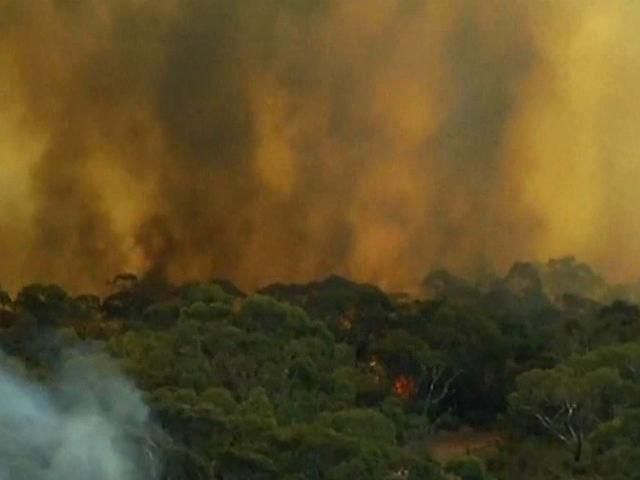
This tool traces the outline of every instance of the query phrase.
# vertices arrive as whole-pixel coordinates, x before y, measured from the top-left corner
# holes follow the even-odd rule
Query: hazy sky
[[[119,271],[158,268],[175,280],[228,276],[248,289],[274,280],[297,281],[336,272],[392,288],[411,288],[430,268],[445,267],[466,273],[504,267],[517,259],[540,259],[570,253],[594,264],[618,280],[640,274],[640,214],[640,95],[640,3],[633,0],[87,0],[0,0],[0,284],[12,289],[28,281],[56,281],[70,288],[98,289]]]

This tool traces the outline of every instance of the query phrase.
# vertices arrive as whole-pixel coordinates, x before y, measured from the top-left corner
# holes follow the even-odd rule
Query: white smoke
[[[147,407],[142,400],[140,392],[102,357],[75,352],[66,355],[61,367],[52,381],[45,384],[31,380],[9,357],[0,354],[0,480],[151,480],[158,477],[158,463],[155,458]]]

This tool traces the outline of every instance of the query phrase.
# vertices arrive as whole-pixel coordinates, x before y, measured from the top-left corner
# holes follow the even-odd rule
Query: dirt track
[[[462,432],[445,432],[437,434],[428,443],[426,448],[430,455],[436,460],[440,462],[445,462],[453,458],[471,454],[479,455],[488,451],[498,446],[502,439],[501,433],[494,431],[464,431]]]

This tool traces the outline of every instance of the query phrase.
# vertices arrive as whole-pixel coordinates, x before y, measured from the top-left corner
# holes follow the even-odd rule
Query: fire
[[[396,395],[401,398],[405,400],[412,398],[416,393],[416,388],[415,381],[413,378],[403,375],[401,375],[395,378],[393,390]]]

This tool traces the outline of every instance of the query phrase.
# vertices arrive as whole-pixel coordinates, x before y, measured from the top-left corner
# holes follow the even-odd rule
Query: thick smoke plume
[[[157,477],[157,462],[145,439],[150,430],[147,417],[147,410],[137,390],[125,380],[115,373],[97,375],[96,365],[84,355],[74,354],[67,362],[54,385],[47,387],[29,380],[14,367],[8,357],[0,356],[0,471],[0,480],[151,480]]]
[[[570,252],[619,278],[632,274],[640,251],[637,180],[640,176],[640,37],[640,4],[632,1],[353,0],[2,0],[0,8],[0,279],[9,289],[33,280],[59,281],[69,288],[99,288],[119,271],[156,269],[174,280],[225,275],[250,288],[275,279],[298,281],[334,272],[398,289],[416,285],[427,269],[445,267],[467,273],[502,268],[519,258],[546,258]]]

